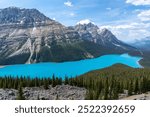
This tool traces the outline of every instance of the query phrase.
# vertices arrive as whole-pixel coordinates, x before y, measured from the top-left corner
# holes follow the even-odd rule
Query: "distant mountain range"
[[[88,58],[92,58],[107,54],[135,53],[138,53],[138,50],[134,47],[128,45],[124,43],[119,40],[107,29],[101,29],[97,26],[91,22],[85,24],[79,23],[75,26],[67,27],[58,22],[51,19],[46,16],[35,9],[22,9],[14,7],[8,7],[10,8],[1,9],[0,12],[0,65],[19,64],[29,63],[50,62],[48,61],[57,62],[68,61],[79,60]]]
[[[147,38],[138,39],[135,41],[129,44],[135,47],[139,50],[140,50],[141,56],[144,58],[139,62],[145,67],[150,67],[150,37],[145,37]]]
[[[136,40],[136,41],[132,43],[132,45],[138,48],[143,50],[150,51],[150,37],[147,37],[142,39]]]

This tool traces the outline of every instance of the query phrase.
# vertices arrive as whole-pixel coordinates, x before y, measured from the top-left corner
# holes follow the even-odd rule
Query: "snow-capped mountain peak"
[[[94,24],[96,24],[88,19],[83,19],[85,20],[82,20],[78,22],[77,21],[77,25],[81,24],[82,25],[86,25],[90,23]]]
[[[108,29],[104,28],[99,28],[98,32],[99,34],[109,31]]]

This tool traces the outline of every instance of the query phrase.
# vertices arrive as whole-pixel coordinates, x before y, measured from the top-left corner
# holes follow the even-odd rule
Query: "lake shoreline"
[[[0,68],[3,68],[7,66],[5,66],[0,66]]]
[[[143,59],[141,59],[137,61],[137,63],[140,67],[141,68],[145,68],[144,65],[143,67],[141,63],[140,65],[140,61]]]

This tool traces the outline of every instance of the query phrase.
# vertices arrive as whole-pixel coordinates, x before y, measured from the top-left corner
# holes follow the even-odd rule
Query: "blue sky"
[[[54,19],[67,26],[74,25],[79,21],[81,20],[88,19],[95,23],[96,24],[101,28],[107,28],[111,30],[119,39],[128,42],[126,41],[131,41],[135,39],[139,39],[148,36],[150,36],[150,0],[0,0],[0,8],[5,8],[10,6],[14,6],[24,8],[35,8],[37,9],[52,19]]]

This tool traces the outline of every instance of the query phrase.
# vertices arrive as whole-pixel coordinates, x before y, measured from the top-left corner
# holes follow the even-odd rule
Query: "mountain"
[[[53,61],[57,62],[62,61],[72,60],[76,60],[88,58],[95,56],[98,56],[100,52],[100,47],[92,43],[87,42],[82,40],[79,35],[75,30],[70,29],[59,23],[55,21],[50,19],[35,9],[22,9],[14,7],[8,7],[10,8],[1,9],[0,12],[0,64],[5,64],[3,65],[10,64],[32,63],[42,62]],[[88,50],[86,49],[86,45],[88,49],[90,49]],[[89,51],[92,50],[92,54],[91,51]]]
[[[96,57],[106,54],[114,53],[118,53],[135,52],[136,49],[123,43],[116,38],[111,32],[106,29],[99,31],[99,29],[96,25],[87,22],[86,26],[80,24],[74,27],[67,27],[58,22],[51,19],[46,16],[35,9],[22,9],[15,7],[8,7],[10,8],[0,9],[0,65],[18,64],[31,63],[48,62],[50,61],[55,62],[70,61]]]
[[[132,45],[136,47],[146,51],[150,51],[150,37],[145,37],[147,38],[140,39],[133,42],[132,41]]]
[[[82,38],[82,39],[90,41],[95,43],[101,46],[106,47],[114,52],[132,52],[130,51],[135,50],[135,48],[132,48],[134,47],[128,45],[117,39],[115,35],[111,34],[113,33],[107,29],[101,29],[96,25],[92,22],[88,21],[81,21],[77,23],[77,24],[74,28],[80,35]]]
[[[135,47],[139,49],[141,54],[143,58],[140,62],[140,64],[141,64],[145,67],[146,67],[150,68],[150,37],[146,37],[142,39],[137,39],[137,40],[131,43],[130,44]]]

